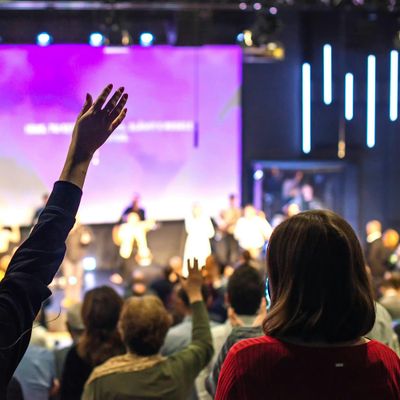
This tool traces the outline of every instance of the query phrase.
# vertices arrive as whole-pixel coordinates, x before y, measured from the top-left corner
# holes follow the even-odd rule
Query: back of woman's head
[[[121,314],[119,326],[125,345],[131,352],[141,356],[148,356],[157,354],[164,342],[165,337],[171,324],[172,320],[161,301],[158,297],[151,295],[147,295],[142,297],[131,297],[125,301]]]
[[[367,275],[361,246],[351,226],[342,218],[333,212],[320,210],[301,213],[288,219],[277,227],[270,238],[267,257],[267,263],[272,303],[271,308],[264,323],[264,330],[269,336],[294,337],[311,341],[342,342],[354,340],[370,331],[375,321],[375,311],[371,286]]]
[[[85,328],[84,332],[78,345],[78,354],[91,365],[98,365],[112,356],[123,353],[123,346],[117,330],[117,325],[123,302],[119,295],[111,287],[103,286],[91,290],[86,293],[84,299],[82,306],[82,318]]]

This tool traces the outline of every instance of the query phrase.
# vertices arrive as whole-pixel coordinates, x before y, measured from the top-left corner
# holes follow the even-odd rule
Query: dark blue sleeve
[[[78,209],[82,193],[78,187],[68,182],[59,181],[55,183],[52,193],[45,208],[41,214],[37,223],[27,240],[17,250],[11,261],[4,278],[0,283],[0,393],[7,384],[25,351],[30,339],[30,333],[24,334],[20,341],[14,344],[26,330],[30,329],[43,301],[52,294],[47,286],[52,280],[62,261],[65,253],[65,241],[75,222],[75,216]]]

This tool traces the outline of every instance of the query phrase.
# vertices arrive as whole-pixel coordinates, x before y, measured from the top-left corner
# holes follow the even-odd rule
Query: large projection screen
[[[60,171],[69,141],[75,118],[82,106],[86,93],[98,94],[107,83],[125,87],[130,96],[127,117],[110,142],[103,147],[94,159],[87,178],[80,214],[83,223],[99,223],[116,221],[135,193],[140,193],[148,216],[160,220],[181,219],[188,213],[193,203],[198,201],[210,215],[215,215],[226,205],[228,193],[239,193],[241,144],[240,131],[241,52],[237,46],[207,46],[196,48],[183,48],[166,46],[118,48],[96,48],[85,45],[54,45],[47,47],[28,45],[2,45],[0,52],[0,224],[28,224],[32,217],[33,209],[39,205],[42,194],[50,190]]]

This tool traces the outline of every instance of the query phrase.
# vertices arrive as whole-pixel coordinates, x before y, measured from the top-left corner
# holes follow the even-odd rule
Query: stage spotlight
[[[89,37],[89,43],[91,46],[98,47],[104,45],[105,41],[105,38],[101,33],[97,32],[93,32],[95,33],[91,33]]]
[[[42,46],[47,46],[51,44],[52,40],[52,38],[50,34],[46,32],[42,32],[38,34],[36,40],[37,45]]]
[[[152,45],[153,45],[154,40],[154,36],[152,33],[148,32],[145,32],[141,34],[139,40],[140,45],[144,47],[148,47]]]
[[[244,39],[244,33],[242,32],[240,33],[236,36],[236,41],[239,43],[243,43]]]
[[[256,180],[257,181],[262,179],[264,175],[263,170],[259,169],[258,169],[254,172],[253,176],[254,180]]]

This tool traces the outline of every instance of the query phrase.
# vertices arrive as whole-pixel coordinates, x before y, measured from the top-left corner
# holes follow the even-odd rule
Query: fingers
[[[190,259],[187,260],[187,262],[188,270],[190,271],[192,270],[198,272],[199,270],[198,264],[198,260],[197,258],[193,258],[193,268],[191,265]]]
[[[128,98],[128,94],[126,93],[120,98],[120,100],[118,96],[119,101],[117,105],[117,103],[116,101],[111,111],[109,116],[112,121],[113,121],[120,115],[126,104]],[[122,91],[121,93],[119,96],[122,94]],[[114,94],[113,98],[115,96]]]
[[[87,92],[85,102],[83,107],[78,117],[79,118],[83,115],[89,110],[92,105],[93,101],[91,95],[88,93]]]
[[[124,87],[120,87],[113,95],[104,108],[104,112],[105,110],[107,113],[111,113],[113,111],[117,104],[119,99],[121,98],[122,94],[124,91]],[[117,116],[119,114],[118,112]]]
[[[94,110],[99,111],[100,111],[111,91],[114,85],[110,84],[105,87],[105,88],[95,102],[93,106]]]
[[[114,119],[110,126],[110,131],[113,132],[122,122],[126,116],[127,112],[127,111],[126,107],[117,117],[118,118]]]

